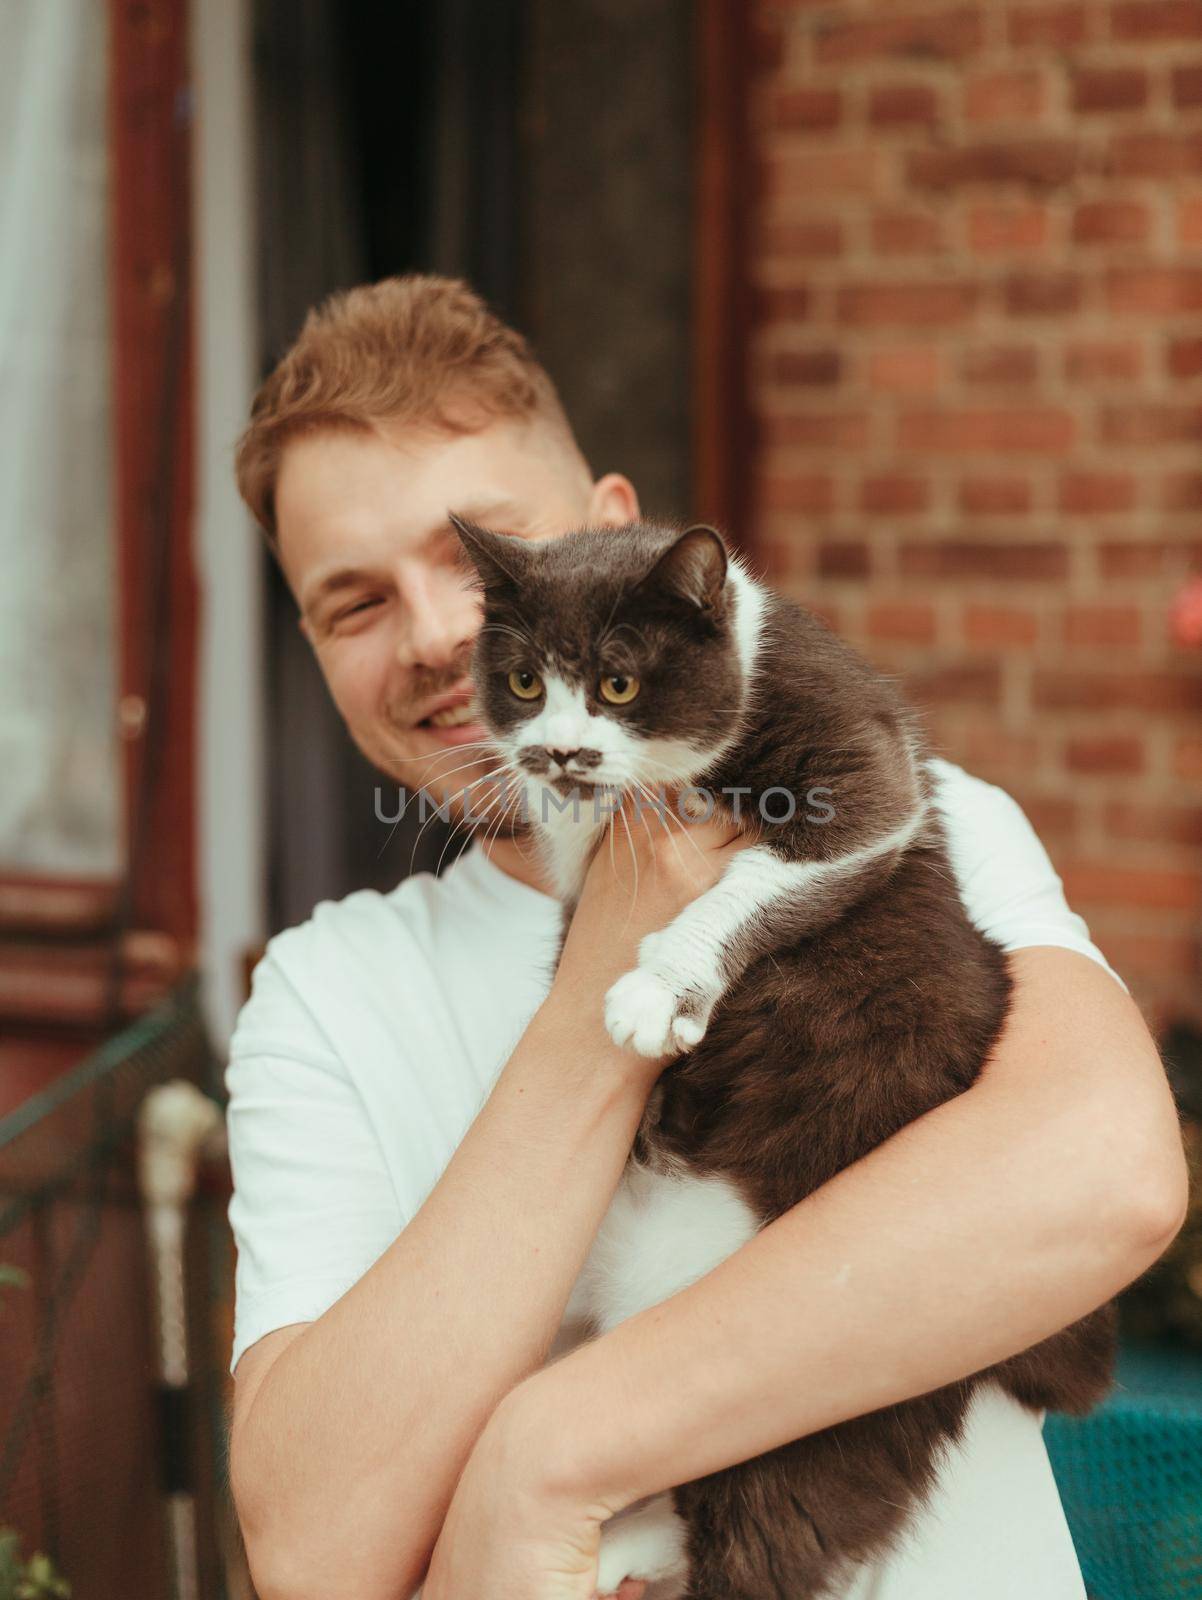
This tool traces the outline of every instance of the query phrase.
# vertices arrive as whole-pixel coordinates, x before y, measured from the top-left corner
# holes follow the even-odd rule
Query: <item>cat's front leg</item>
[[[732,860],[719,882],[687,906],[664,930],[648,935],[640,942],[638,967],[618,979],[605,996],[605,1022],[613,1042],[647,1057],[674,1056],[695,1047],[704,1036],[713,1010],[731,984],[758,958],[816,934],[854,903],[921,833],[926,805],[920,805],[899,827],[853,851],[828,860],[789,861],[761,843],[742,851]]]
[[[609,988],[605,1004],[606,1027],[615,1043],[650,1058],[687,1052],[703,1039],[712,1011],[733,979],[744,970],[752,955],[747,934],[759,919],[752,942],[758,947],[774,942],[763,911],[795,887],[796,870],[765,847],[756,845],[735,857],[717,884],[697,898],[664,929],[645,936],[640,943],[638,965]]]
[[[671,1494],[663,1494],[630,1511],[621,1513],[603,1526],[596,1590],[599,1595],[616,1594],[625,1578],[635,1578],[655,1583],[675,1578],[673,1590],[677,1592],[687,1574],[686,1527],[674,1509]]]

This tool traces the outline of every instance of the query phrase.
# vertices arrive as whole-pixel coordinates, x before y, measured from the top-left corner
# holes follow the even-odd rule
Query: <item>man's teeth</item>
[[[431,715],[428,719],[430,725],[437,728],[445,728],[458,726],[466,724],[474,720],[475,714],[474,709],[469,702],[445,709]]]

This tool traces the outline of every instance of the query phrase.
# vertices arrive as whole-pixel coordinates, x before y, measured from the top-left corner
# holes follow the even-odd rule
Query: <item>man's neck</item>
[[[494,865],[513,878],[547,895],[553,895],[551,880],[543,868],[532,840],[528,839],[522,840],[511,837],[495,837],[487,841],[480,841],[480,846]]]

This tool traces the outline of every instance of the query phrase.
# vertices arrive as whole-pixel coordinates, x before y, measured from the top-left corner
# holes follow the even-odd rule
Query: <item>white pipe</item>
[[[198,866],[200,897],[200,954],[206,1017],[216,1049],[223,1053],[242,998],[242,957],[263,938],[265,915],[263,736],[262,554],[257,533],[236,492],[233,479],[233,445],[244,424],[256,379],[255,254],[250,6],[247,0],[205,0],[189,7],[191,73],[194,91],[193,161],[197,459],[195,548],[201,596],[198,731]]]

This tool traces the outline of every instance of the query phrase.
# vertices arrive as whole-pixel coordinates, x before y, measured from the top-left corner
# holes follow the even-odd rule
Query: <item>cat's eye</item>
[[[599,688],[601,698],[612,704],[618,705],[627,704],[638,695],[640,684],[636,677],[622,674],[612,674],[601,677]]]
[[[527,701],[536,699],[542,694],[542,683],[538,675],[531,671],[522,669],[509,672],[507,681],[509,689],[517,697]]]

